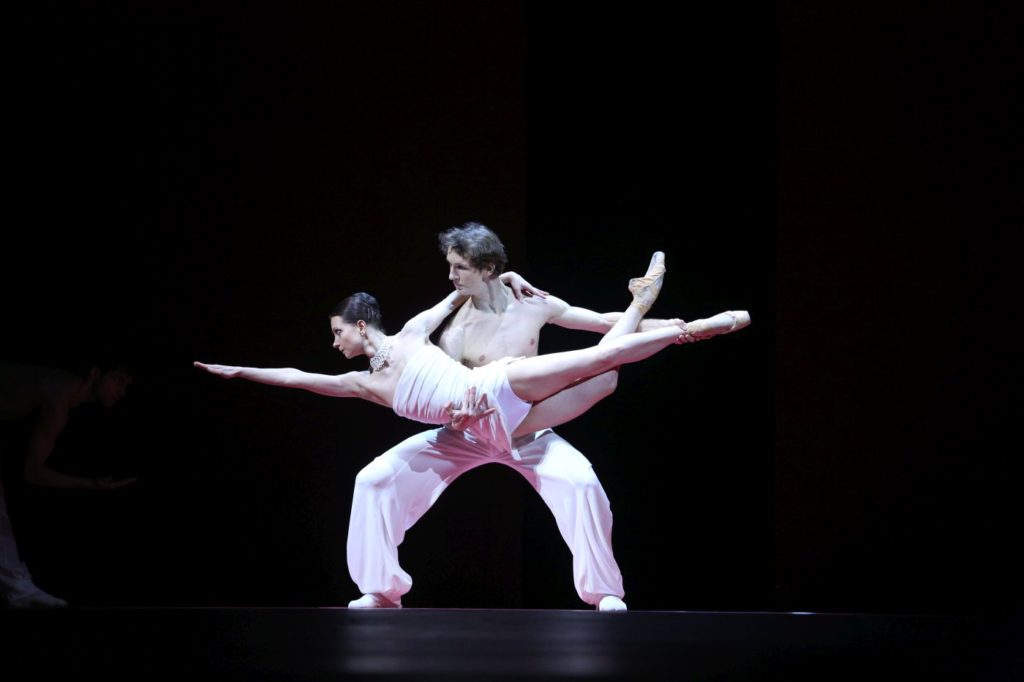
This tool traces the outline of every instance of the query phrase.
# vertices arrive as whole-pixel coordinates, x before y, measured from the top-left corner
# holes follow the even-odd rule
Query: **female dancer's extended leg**
[[[744,311],[728,311],[706,319],[687,323],[680,320],[673,326],[625,335],[601,345],[585,349],[538,356],[517,361],[508,366],[508,378],[511,388],[520,398],[530,401],[542,400],[582,378],[601,373],[617,366],[640,361],[673,344],[693,341],[737,330],[749,324],[749,315]]]
[[[707,319],[688,323],[675,319],[676,324],[650,331],[627,333],[635,329],[658,295],[665,273],[663,252],[655,252],[646,276],[631,280],[629,288],[635,297],[628,309],[598,345],[590,348],[525,358],[509,365],[507,370],[510,387],[521,399],[533,402],[541,401],[583,379],[604,373],[622,365],[640,361],[675,343],[686,343],[737,330],[750,323],[749,315],[744,311],[726,312]]]
[[[535,404],[513,435],[518,436],[563,424],[585,413],[598,402],[614,393],[617,386],[619,365],[605,372],[582,379]],[[634,296],[632,303],[597,345],[602,345],[622,336],[636,331],[641,321],[655,301],[663,284],[665,272],[665,253],[654,252],[645,277],[630,279],[629,290]]]
[[[522,359],[508,365],[508,381],[516,395],[526,401],[540,401],[569,386],[582,378],[593,376],[618,366],[642,360],[672,344],[680,342],[686,324],[680,321],[679,325],[643,332],[624,335],[600,345],[585,349],[555,353]]]
[[[587,412],[599,402],[613,393],[618,383],[618,367],[613,367],[608,371],[582,379],[537,403],[515,431],[514,435],[522,435],[568,422]],[[603,345],[617,338],[636,331],[644,315],[654,302],[665,281],[665,253],[656,250],[647,267],[647,273],[641,278],[631,279],[629,288],[634,300],[597,345]]]

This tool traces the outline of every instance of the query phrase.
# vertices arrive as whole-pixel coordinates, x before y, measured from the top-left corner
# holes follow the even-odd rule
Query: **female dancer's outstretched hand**
[[[216,364],[207,364],[197,361],[193,363],[195,367],[202,369],[212,374],[226,378],[233,378],[239,375],[242,367],[220,365]]]
[[[524,298],[535,296],[539,298],[546,298],[550,293],[532,285],[516,272],[509,271],[501,274],[500,279],[502,283],[510,288],[514,297],[517,301],[522,302]]]

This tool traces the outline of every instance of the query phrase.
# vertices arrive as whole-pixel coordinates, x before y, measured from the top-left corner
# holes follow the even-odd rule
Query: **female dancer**
[[[297,388],[334,397],[358,397],[393,409],[398,415],[426,423],[453,425],[506,450],[526,417],[530,415],[529,433],[544,427],[541,401],[580,380],[650,356],[672,344],[692,342],[745,327],[751,322],[747,311],[728,311],[709,318],[643,332],[634,331],[660,291],[665,271],[663,253],[656,252],[646,275],[628,283],[634,298],[630,306],[596,347],[524,358],[506,358],[472,370],[456,362],[429,340],[431,334],[467,297],[454,291],[440,303],[410,319],[397,334],[389,336],[383,331],[381,313],[374,297],[359,292],[338,303],[330,318],[335,347],[348,358],[367,355],[371,369],[334,376],[308,373],[289,368],[254,368],[194,363],[196,367],[225,378],[239,377],[259,383]],[[470,404],[466,410],[455,409],[465,396]]]

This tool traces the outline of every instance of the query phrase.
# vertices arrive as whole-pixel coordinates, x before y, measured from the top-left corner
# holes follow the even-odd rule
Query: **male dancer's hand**
[[[476,388],[471,386],[466,391],[464,404],[451,402],[447,403],[444,408],[450,419],[449,427],[459,431],[464,431],[481,419],[488,416],[496,411],[496,407],[488,407],[487,393],[483,393],[478,397],[476,393]]]

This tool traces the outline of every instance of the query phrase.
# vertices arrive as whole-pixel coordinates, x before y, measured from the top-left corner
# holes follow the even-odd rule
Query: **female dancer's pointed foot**
[[[663,283],[666,268],[664,264],[665,253],[658,251],[653,254],[646,274],[642,277],[634,278],[629,281],[628,289],[634,296],[633,304],[646,314],[654,303],[657,298]]]
[[[679,325],[683,331],[679,338],[679,343],[691,343],[718,335],[734,332],[749,325],[751,321],[749,313],[745,311],[727,311],[708,318],[687,322],[680,321]]]

